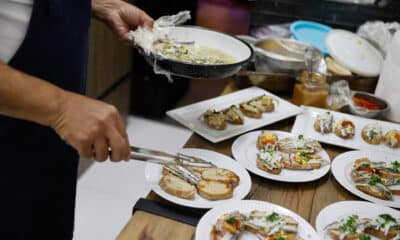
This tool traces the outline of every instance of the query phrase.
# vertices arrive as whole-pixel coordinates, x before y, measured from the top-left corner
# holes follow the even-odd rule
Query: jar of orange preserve
[[[294,90],[292,102],[298,105],[306,105],[318,107],[325,108],[326,106],[328,95],[328,90],[329,86],[326,82],[326,77],[323,75],[315,72],[310,74],[308,71],[303,71],[303,73],[299,76],[298,80],[295,85]]]

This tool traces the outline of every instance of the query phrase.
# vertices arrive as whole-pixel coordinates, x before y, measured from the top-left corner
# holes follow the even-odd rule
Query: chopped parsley
[[[382,228],[384,228],[388,223],[392,222],[396,223],[397,222],[395,218],[394,218],[389,214],[383,214],[379,215],[379,218],[383,220],[384,221],[379,221],[381,229]]]
[[[360,164],[360,167],[366,167],[366,168],[371,166],[371,164],[367,162],[364,162]]]
[[[364,234],[362,235],[357,239],[360,240],[371,240],[371,237],[368,235]]]
[[[377,135],[377,132],[373,131],[375,130],[370,130],[369,133],[369,138],[372,139]]]
[[[286,237],[278,237],[277,240],[288,240],[288,238]]]
[[[304,140],[304,135],[300,134],[299,136],[298,134],[298,139],[300,140]]]
[[[391,163],[391,169],[393,172],[400,173],[400,163],[399,161],[395,161]]]
[[[311,158],[306,152],[300,152],[299,155],[302,159],[303,158],[308,162]]]
[[[273,212],[273,213],[267,216],[266,219],[266,220],[270,222],[274,222],[278,220],[279,220],[279,215],[277,213]]]
[[[339,225],[339,230],[342,232],[348,232],[352,234],[355,234],[357,230],[357,226],[358,220],[359,219],[357,215],[351,215],[340,227]]]
[[[237,221],[235,217],[228,217],[230,218],[226,219],[226,222],[232,225],[235,224],[236,220]]]
[[[384,184],[381,178],[377,176],[372,176],[368,183],[369,185],[374,186],[377,184],[381,184],[385,185]]]

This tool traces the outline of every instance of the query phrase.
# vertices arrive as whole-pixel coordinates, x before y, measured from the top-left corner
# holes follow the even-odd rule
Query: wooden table
[[[277,182],[270,180],[251,174],[252,184],[251,190],[246,199],[261,200],[277,204],[292,210],[300,215],[314,226],[316,217],[320,210],[332,203],[345,200],[353,200],[357,198],[348,192],[338,184],[330,172],[326,176],[316,181],[301,184]],[[189,240],[194,239],[195,227],[137,210],[116,239],[121,240],[156,240],[160,239]],[[185,145],[185,147],[206,149],[215,151],[232,157],[231,146],[235,139],[231,139],[215,144],[208,141],[196,134],[193,134]],[[275,130],[281,130],[290,132],[294,122],[294,117],[265,127],[262,129]],[[347,149],[323,144],[323,148],[327,151],[332,160],[338,155],[348,150]],[[238,90],[233,82],[228,84],[223,93],[226,94]],[[153,191],[146,197],[149,199],[164,202],[166,201],[157,196]],[[187,211],[194,211],[188,208]]]

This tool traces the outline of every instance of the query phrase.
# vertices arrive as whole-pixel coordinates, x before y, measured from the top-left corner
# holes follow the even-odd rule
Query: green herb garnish
[[[373,131],[375,130],[370,130],[369,133],[369,138],[372,139],[377,135],[377,132]]]
[[[342,232],[348,232],[352,234],[355,234],[357,230],[357,226],[358,220],[359,219],[357,215],[351,215],[340,227],[339,225],[339,230]]]
[[[267,216],[266,219],[267,221],[272,222],[279,220],[279,215],[277,213],[273,212],[273,213]]]
[[[395,161],[391,163],[391,170],[396,173],[400,173],[400,163],[399,161]]]
[[[300,134],[299,136],[298,134],[298,139],[301,140],[305,139],[304,138],[304,135]]]
[[[300,157],[305,158],[307,162],[312,158],[305,152],[300,152],[299,155]]]
[[[360,167],[370,167],[371,166],[370,163],[368,163],[364,162],[360,164]]]
[[[236,222],[236,218],[234,217],[228,217],[230,218],[226,219],[226,222],[232,225]]]
[[[383,220],[383,222],[380,222],[380,227],[383,228],[389,223],[392,222],[396,223],[397,222],[395,218],[394,218],[389,214],[382,214],[378,216],[379,218]]]
[[[288,238],[286,237],[281,237],[277,238],[277,240],[288,240]]]
[[[384,184],[381,178],[377,176],[372,176],[368,183],[369,185],[374,186],[377,184],[381,184],[384,185]]]
[[[362,240],[371,240],[371,237],[368,235],[364,234],[362,235],[357,239]]]

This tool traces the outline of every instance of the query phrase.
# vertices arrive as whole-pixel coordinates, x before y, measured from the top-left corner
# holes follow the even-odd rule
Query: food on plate
[[[243,222],[245,221],[246,217],[246,216],[237,211],[232,212],[224,214],[218,218],[217,222],[213,225],[210,238],[213,240],[234,239],[235,236],[238,236],[243,229]]]
[[[382,134],[382,130],[380,126],[378,124],[374,123],[375,124],[367,124],[362,130],[362,137],[364,140],[365,141],[370,144],[377,144],[381,143],[383,137]]]
[[[266,146],[264,149],[260,150],[257,156],[256,164],[258,168],[267,172],[274,174],[280,174],[281,171],[283,167],[282,158],[281,154],[271,149],[270,149]]]
[[[271,112],[275,110],[274,99],[270,96],[268,96],[264,94],[265,95],[262,95],[252,99],[251,101],[253,101],[259,104],[264,107],[263,108],[262,111],[265,112]]]
[[[373,175],[370,179],[366,179],[360,180],[355,183],[356,188],[365,193],[374,197],[384,200],[391,200],[392,198],[392,193],[390,189],[386,186],[383,179],[376,175]]]
[[[234,105],[233,105],[228,108],[223,110],[222,111],[226,118],[226,121],[232,124],[237,124],[239,125],[244,124],[244,117],[242,113],[238,107]]]
[[[336,124],[335,129],[335,134],[339,137],[346,139],[349,139],[354,137],[355,133],[355,126],[352,121],[345,119],[343,119]]]
[[[268,148],[266,149],[270,149],[275,150],[278,141],[278,137],[274,133],[266,131],[264,131],[258,136],[257,143],[257,148],[260,150],[265,149],[266,146]]]
[[[249,117],[252,118],[260,118],[262,117],[262,113],[266,110],[265,109],[262,104],[261,105],[258,101],[252,100],[249,101],[240,103],[239,106],[241,111],[244,115]]]
[[[236,239],[245,231],[253,233],[260,239],[271,240],[301,240],[297,237],[298,227],[298,222],[290,216],[283,215],[272,211],[270,212],[254,210],[247,214],[243,214],[238,211],[231,212],[223,215],[218,218],[211,231],[211,240]]]
[[[391,200],[393,195],[400,195],[400,190],[391,188],[392,186],[400,184],[400,162],[396,161],[390,162],[375,162],[371,161],[367,158],[360,158],[355,161],[351,173],[351,177],[355,184],[356,188],[372,196],[385,200]]]
[[[365,232],[371,235],[380,239],[389,240],[397,240],[400,236],[400,224],[399,220],[393,217],[392,215],[388,214],[380,214],[374,219],[375,220],[370,222],[365,230]]]
[[[315,131],[322,133],[331,133],[333,129],[334,120],[333,116],[330,112],[326,112],[322,114],[318,114],[314,123],[314,127]]]
[[[218,130],[222,130],[226,129],[227,126],[226,119],[225,115],[221,112],[214,110],[209,109],[201,116],[201,120],[205,122],[209,128]]]
[[[167,174],[164,174],[159,182],[160,187],[166,192],[175,196],[186,199],[194,199],[196,191],[196,190],[195,186],[176,176],[175,175],[166,173]]]
[[[328,225],[326,230],[329,236],[334,240],[361,240],[370,239],[369,236],[364,232],[369,222],[369,219],[361,218],[357,215],[352,215],[347,217],[339,219],[339,220]]]
[[[384,137],[384,143],[388,146],[392,148],[398,148],[400,145],[400,131],[396,130],[391,130],[387,132]]]
[[[286,169],[299,170],[308,170],[317,169],[321,168],[321,167],[324,162],[324,160],[319,156],[311,154],[306,152],[301,151],[294,153],[290,153],[288,157],[287,158],[283,160],[283,164]]]
[[[237,186],[240,180],[239,176],[238,176],[233,172],[229,170],[222,168],[209,168],[202,171],[201,178],[208,181],[215,181],[230,184],[234,187]]]
[[[233,194],[233,188],[232,184],[224,182],[216,181],[210,181],[202,179],[201,179],[197,185],[197,188],[199,195],[209,200],[219,200],[232,198]]]
[[[397,240],[400,236],[400,229],[399,220],[395,218],[390,214],[382,213],[373,219],[367,218],[362,218],[357,215],[353,215],[346,217],[344,217],[328,225],[326,228],[328,235],[334,240],[371,240],[371,236],[372,236],[378,239],[387,240]]]
[[[171,39],[160,39],[153,44],[155,52],[166,58],[178,61],[185,62],[193,64],[215,65],[224,64],[230,64],[235,62],[235,58],[232,56],[220,50],[213,48],[203,46],[199,46],[195,44],[182,44],[175,41]]]
[[[321,150],[321,146],[318,141],[304,137],[304,135],[299,135],[296,137],[290,137],[282,139],[278,141],[278,149],[283,152],[288,153],[304,152],[309,153],[315,153]]]
[[[279,214],[275,212],[269,212],[254,210],[249,215],[247,219],[244,224],[246,230],[262,236],[269,240],[274,240],[285,239],[292,240],[296,239],[298,224],[292,217],[284,215]]]

